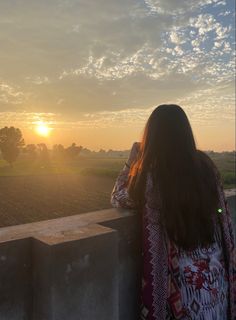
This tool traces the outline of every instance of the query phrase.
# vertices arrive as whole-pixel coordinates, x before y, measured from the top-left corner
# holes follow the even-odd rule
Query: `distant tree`
[[[107,152],[108,157],[113,157],[115,154],[115,150],[109,149]]]
[[[53,147],[52,151],[53,155],[53,157],[57,159],[62,160],[65,158],[65,149],[63,145],[61,144],[55,144]]]
[[[65,151],[67,159],[72,160],[81,152],[82,148],[82,146],[78,146],[74,143],[72,143],[72,145],[65,149]]]
[[[0,148],[2,155],[3,159],[9,163],[12,167],[14,161],[16,161],[20,151],[20,146],[21,148],[24,144],[24,139],[22,138],[22,134],[19,128],[11,127],[5,127],[1,129],[0,130]]]
[[[30,158],[30,159],[34,161],[37,157],[37,146],[34,144],[29,144],[24,148],[24,152],[27,153]]]
[[[98,152],[98,156],[103,157],[107,156],[106,155],[106,151],[104,149],[100,149]]]
[[[85,156],[87,156],[91,155],[92,151],[90,149],[86,148],[83,148],[82,146],[81,153],[82,154]]]
[[[38,146],[39,158],[40,162],[44,165],[48,165],[50,161],[49,152],[46,144],[42,143],[41,143],[36,146]]]

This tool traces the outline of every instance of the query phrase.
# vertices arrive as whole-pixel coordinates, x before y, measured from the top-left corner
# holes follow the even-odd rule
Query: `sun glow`
[[[51,129],[52,128],[49,128],[47,124],[43,122],[38,122],[36,126],[35,130],[37,134],[44,137],[48,137],[50,133]]]

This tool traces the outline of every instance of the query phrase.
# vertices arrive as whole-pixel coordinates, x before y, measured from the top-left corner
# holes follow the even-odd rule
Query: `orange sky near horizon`
[[[56,128],[51,130],[48,136],[39,135],[34,128],[30,129],[25,128],[21,130],[26,144],[33,143],[46,143],[50,149],[55,144],[61,143],[65,146],[67,146],[74,142],[78,145],[80,145],[91,150],[98,151],[101,149],[107,150],[111,149],[116,150],[125,150],[130,149],[134,141],[139,141],[141,140],[145,123],[142,125],[136,126],[113,128],[109,127],[105,128],[95,128],[91,127],[87,128],[82,128],[64,129]],[[192,127],[197,147],[202,150],[212,150],[218,152],[235,150],[235,126],[233,123],[225,127],[221,126],[219,122],[219,126],[209,127],[194,125]]]

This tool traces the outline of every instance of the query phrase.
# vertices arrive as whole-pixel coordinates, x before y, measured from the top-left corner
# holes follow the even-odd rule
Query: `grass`
[[[124,165],[125,159],[115,158],[103,158],[105,159],[97,158],[79,158],[75,161],[68,162],[56,161],[51,161],[48,163],[41,163],[37,161],[32,162],[27,159],[20,159],[16,161],[13,167],[8,166],[4,160],[0,160],[0,176],[20,176],[54,174],[76,174],[91,175],[108,176],[112,177],[116,176]]]
[[[95,157],[93,158],[79,157],[73,161],[67,162],[52,160],[46,164],[36,160],[31,161],[22,155],[15,163],[13,167],[9,167],[4,160],[0,159],[0,176],[18,176],[41,175],[80,174],[84,176],[94,176],[115,178],[123,167],[126,160],[125,158],[99,158]],[[209,155],[217,166],[220,171],[224,185],[224,188],[236,188],[235,165],[235,161],[233,153],[214,153]]]

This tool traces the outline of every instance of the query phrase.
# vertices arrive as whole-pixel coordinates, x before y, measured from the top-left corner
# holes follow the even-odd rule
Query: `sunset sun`
[[[37,124],[35,130],[37,134],[44,137],[48,137],[50,134],[51,129],[50,129],[46,123],[40,122],[38,123]]]

